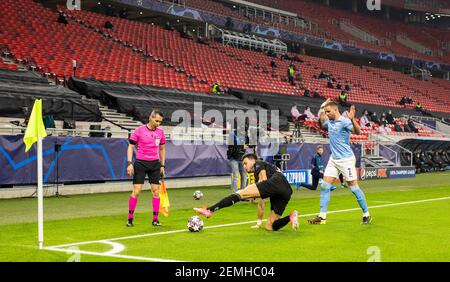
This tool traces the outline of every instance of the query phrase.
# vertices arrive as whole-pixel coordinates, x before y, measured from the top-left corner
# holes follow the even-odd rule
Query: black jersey
[[[259,173],[263,170],[265,170],[266,171],[267,179],[269,179],[278,173],[281,173],[281,170],[277,167],[265,161],[263,161],[258,160],[255,164],[254,171],[255,177],[255,181],[258,182],[259,180]]]

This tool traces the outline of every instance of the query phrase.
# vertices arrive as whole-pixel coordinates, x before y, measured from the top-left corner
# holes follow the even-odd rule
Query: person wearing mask
[[[304,116],[305,114],[307,118],[312,119],[316,119],[316,117],[311,111],[310,107],[309,106],[307,107],[306,108],[304,112]]]
[[[395,120],[392,114],[392,110],[389,110],[387,114],[386,115],[386,119],[389,125],[390,124],[395,124]]]
[[[293,107],[291,109],[291,114],[294,120],[299,121],[303,121],[305,120],[307,116],[305,114],[301,114],[298,109],[297,106],[298,105],[293,105]]]
[[[371,118],[371,121],[378,125],[380,125],[380,121],[378,117],[376,112],[373,112],[370,118]]]
[[[407,123],[408,126],[411,132],[419,133],[417,132],[419,132],[415,125],[415,124],[411,117],[409,117]]]
[[[366,128],[371,128],[372,126],[369,120],[368,115],[368,111],[366,110],[364,110],[363,115],[361,117],[359,123],[360,121],[360,126]]]

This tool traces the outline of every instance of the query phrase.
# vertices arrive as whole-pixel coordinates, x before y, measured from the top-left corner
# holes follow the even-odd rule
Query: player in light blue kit
[[[324,173],[324,177],[321,186],[320,207],[320,211],[319,215],[307,221],[312,224],[326,224],[326,214],[330,200],[330,193],[332,188],[332,184],[341,172],[342,173],[363,212],[362,224],[369,224],[372,219],[369,212],[364,193],[358,186],[356,168],[356,159],[350,145],[350,134],[360,134],[360,127],[354,119],[356,111],[352,105],[346,117],[340,114],[338,104],[329,99],[322,104],[320,112],[320,120],[322,128],[328,129],[331,151],[332,153]]]

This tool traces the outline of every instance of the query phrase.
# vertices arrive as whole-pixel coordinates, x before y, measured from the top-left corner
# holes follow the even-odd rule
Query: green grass
[[[327,225],[313,226],[306,224],[307,217],[301,217],[299,231],[292,231],[289,225],[277,232],[250,229],[251,224],[247,224],[205,229],[199,233],[190,233],[186,229],[186,220],[194,214],[192,207],[210,204],[229,194],[229,188],[225,187],[200,188],[204,194],[203,200],[194,201],[192,196],[194,189],[169,189],[171,205],[169,218],[161,217],[162,227],[151,227],[151,197],[149,192],[144,193],[139,200],[134,228],[126,228],[125,224],[129,193],[117,193],[71,196],[67,198],[48,198],[44,199],[45,219],[45,245],[50,246],[185,229],[181,232],[114,241],[126,247],[119,255],[191,261],[369,261],[368,248],[374,246],[380,250],[381,261],[450,261],[450,199],[411,204],[372,208],[373,222],[367,226],[361,225],[361,210],[328,214]],[[74,258],[73,254],[37,249],[37,199],[13,199],[0,201],[0,261],[67,261]],[[446,197],[450,197],[450,175],[446,173],[421,174],[414,179],[382,180],[364,181],[359,184],[365,192],[369,206],[374,206]],[[216,213],[212,218],[204,220],[206,227],[231,223],[251,221],[256,219],[256,204],[242,202]],[[303,215],[317,213],[320,191],[296,190],[286,212],[296,209]],[[338,189],[332,193],[329,211],[357,208],[357,203],[352,193],[347,189]],[[81,254],[80,261],[134,261],[130,259]],[[101,253],[110,250],[110,246],[98,243],[77,246],[80,250]],[[269,208],[267,203],[266,214]]]

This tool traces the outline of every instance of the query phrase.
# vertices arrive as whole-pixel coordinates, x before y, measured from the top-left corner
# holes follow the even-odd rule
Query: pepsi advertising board
[[[375,179],[396,178],[413,178],[417,175],[414,167],[399,167],[377,168],[369,168],[359,168],[359,180]]]

